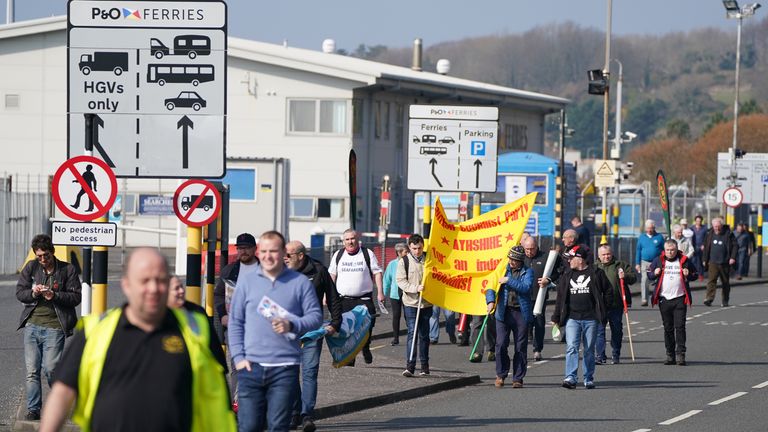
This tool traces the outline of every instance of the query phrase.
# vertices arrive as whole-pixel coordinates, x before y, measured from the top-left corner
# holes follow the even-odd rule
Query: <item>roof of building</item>
[[[560,164],[558,160],[537,153],[525,152],[511,152],[498,155],[498,166],[497,170],[499,174],[510,173],[530,172],[534,173],[545,172],[550,168],[556,168]]]
[[[518,106],[550,112],[561,109],[570,102],[568,99],[450,76],[371,61],[343,55],[254,41],[232,37],[228,37],[228,56],[345,79],[362,83],[364,87],[377,87],[417,93],[427,97],[451,99],[464,103],[479,103]],[[18,22],[0,26],[0,40],[29,35],[64,30],[68,27],[66,15],[45,18]]]

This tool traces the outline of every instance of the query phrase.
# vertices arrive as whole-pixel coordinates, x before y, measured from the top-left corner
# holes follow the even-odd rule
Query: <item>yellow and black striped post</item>
[[[208,233],[207,238],[206,280],[205,303],[206,312],[209,317],[213,317],[214,304],[213,300],[215,283],[216,281],[215,265],[216,251],[219,247],[218,236],[218,221],[221,217],[221,212],[219,212],[219,216],[210,223],[207,228]]]
[[[612,233],[614,239],[618,239],[619,235],[619,210],[620,208],[618,202],[613,205]]]
[[[202,228],[189,226],[187,232],[187,276],[186,280],[187,284],[186,295],[186,299],[199,305],[201,302],[201,264]]]
[[[481,195],[478,193],[474,193],[472,199],[473,204],[472,207],[472,216],[473,218],[479,216],[481,211]]]
[[[553,239],[557,240],[560,239],[562,230],[563,208],[562,202],[563,192],[562,188],[563,184],[562,177],[563,179],[563,166],[560,166],[559,171],[559,175],[555,179],[556,183],[555,198],[555,221],[554,226]]]
[[[430,231],[431,227],[431,192],[425,192],[425,199],[423,209],[423,235],[425,238],[429,238]]]
[[[106,311],[107,303],[107,288],[108,248],[104,246],[94,246],[92,256],[92,295],[91,314],[100,315]],[[107,217],[105,216],[95,220],[95,222],[102,223],[107,222]]]
[[[763,233],[763,214],[766,207],[765,205],[758,206],[757,227],[757,238],[756,242],[757,250],[757,277],[760,278],[762,277],[762,271],[763,249],[762,245],[763,243],[762,239]]]

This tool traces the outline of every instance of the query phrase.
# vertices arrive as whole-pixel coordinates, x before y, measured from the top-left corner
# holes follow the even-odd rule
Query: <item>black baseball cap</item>
[[[582,244],[574,246],[569,250],[562,254],[564,258],[569,259],[574,257],[587,258],[589,254],[589,250],[587,246]]]
[[[256,246],[256,241],[253,235],[252,235],[248,233],[243,233],[239,235],[238,234],[236,241],[236,246],[241,247],[239,246],[248,247],[252,247]]]

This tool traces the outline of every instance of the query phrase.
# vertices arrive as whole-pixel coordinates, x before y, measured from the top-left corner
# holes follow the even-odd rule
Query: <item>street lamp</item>
[[[738,19],[737,34],[737,48],[736,53],[735,78],[734,118],[732,148],[729,155],[730,169],[730,186],[735,187],[737,175],[736,166],[736,153],[738,138],[739,91],[740,65],[740,52],[742,24],[743,18],[747,18],[753,16],[758,8],[762,5],[758,3],[752,3],[739,7],[737,0],[723,0],[723,4],[726,10],[726,17],[729,19]],[[729,220],[728,223],[733,227],[733,221]]]

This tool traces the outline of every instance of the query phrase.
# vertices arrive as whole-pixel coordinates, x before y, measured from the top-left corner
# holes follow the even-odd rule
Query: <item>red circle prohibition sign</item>
[[[54,200],[59,210],[67,216],[75,220],[82,221],[90,221],[104,216],[113,205],[117,195],[117,183],[116,178],[112,170],[107,163],[95,157],[86,155],[81,155],[67,160],[60,166],[54,175],[52,187],[52,192]],[[97,209],[94,213],[85,214],[77,212],[70,208],[68,204],[63,201],[60,190],[60,183],[62,176],[67,172],[71,173],[87,196]],[[102,202],[77,169],[76,164],[83,163],[94,164],[103,170],[109,180],[110,194],[106,201]]]
[[[221,197],[219,192],[213,184],[205,180],[199,179],[190,179],[179,186],[174,194],[173,203],[173,209],[178,218],[185,224],[189,226],[200,227],[207,225],[213,221],[218,215],[221,204]],[[215,202],[211,209],[211,215],[204,220],[200,221],[195,221],[191,220],[193,212],[198,209],[206,195],[210,191],[212,191]],[[202,185],[203,189],[191,203],[187,210],[180,208],[178,200],[186,188],[194,184]]]

